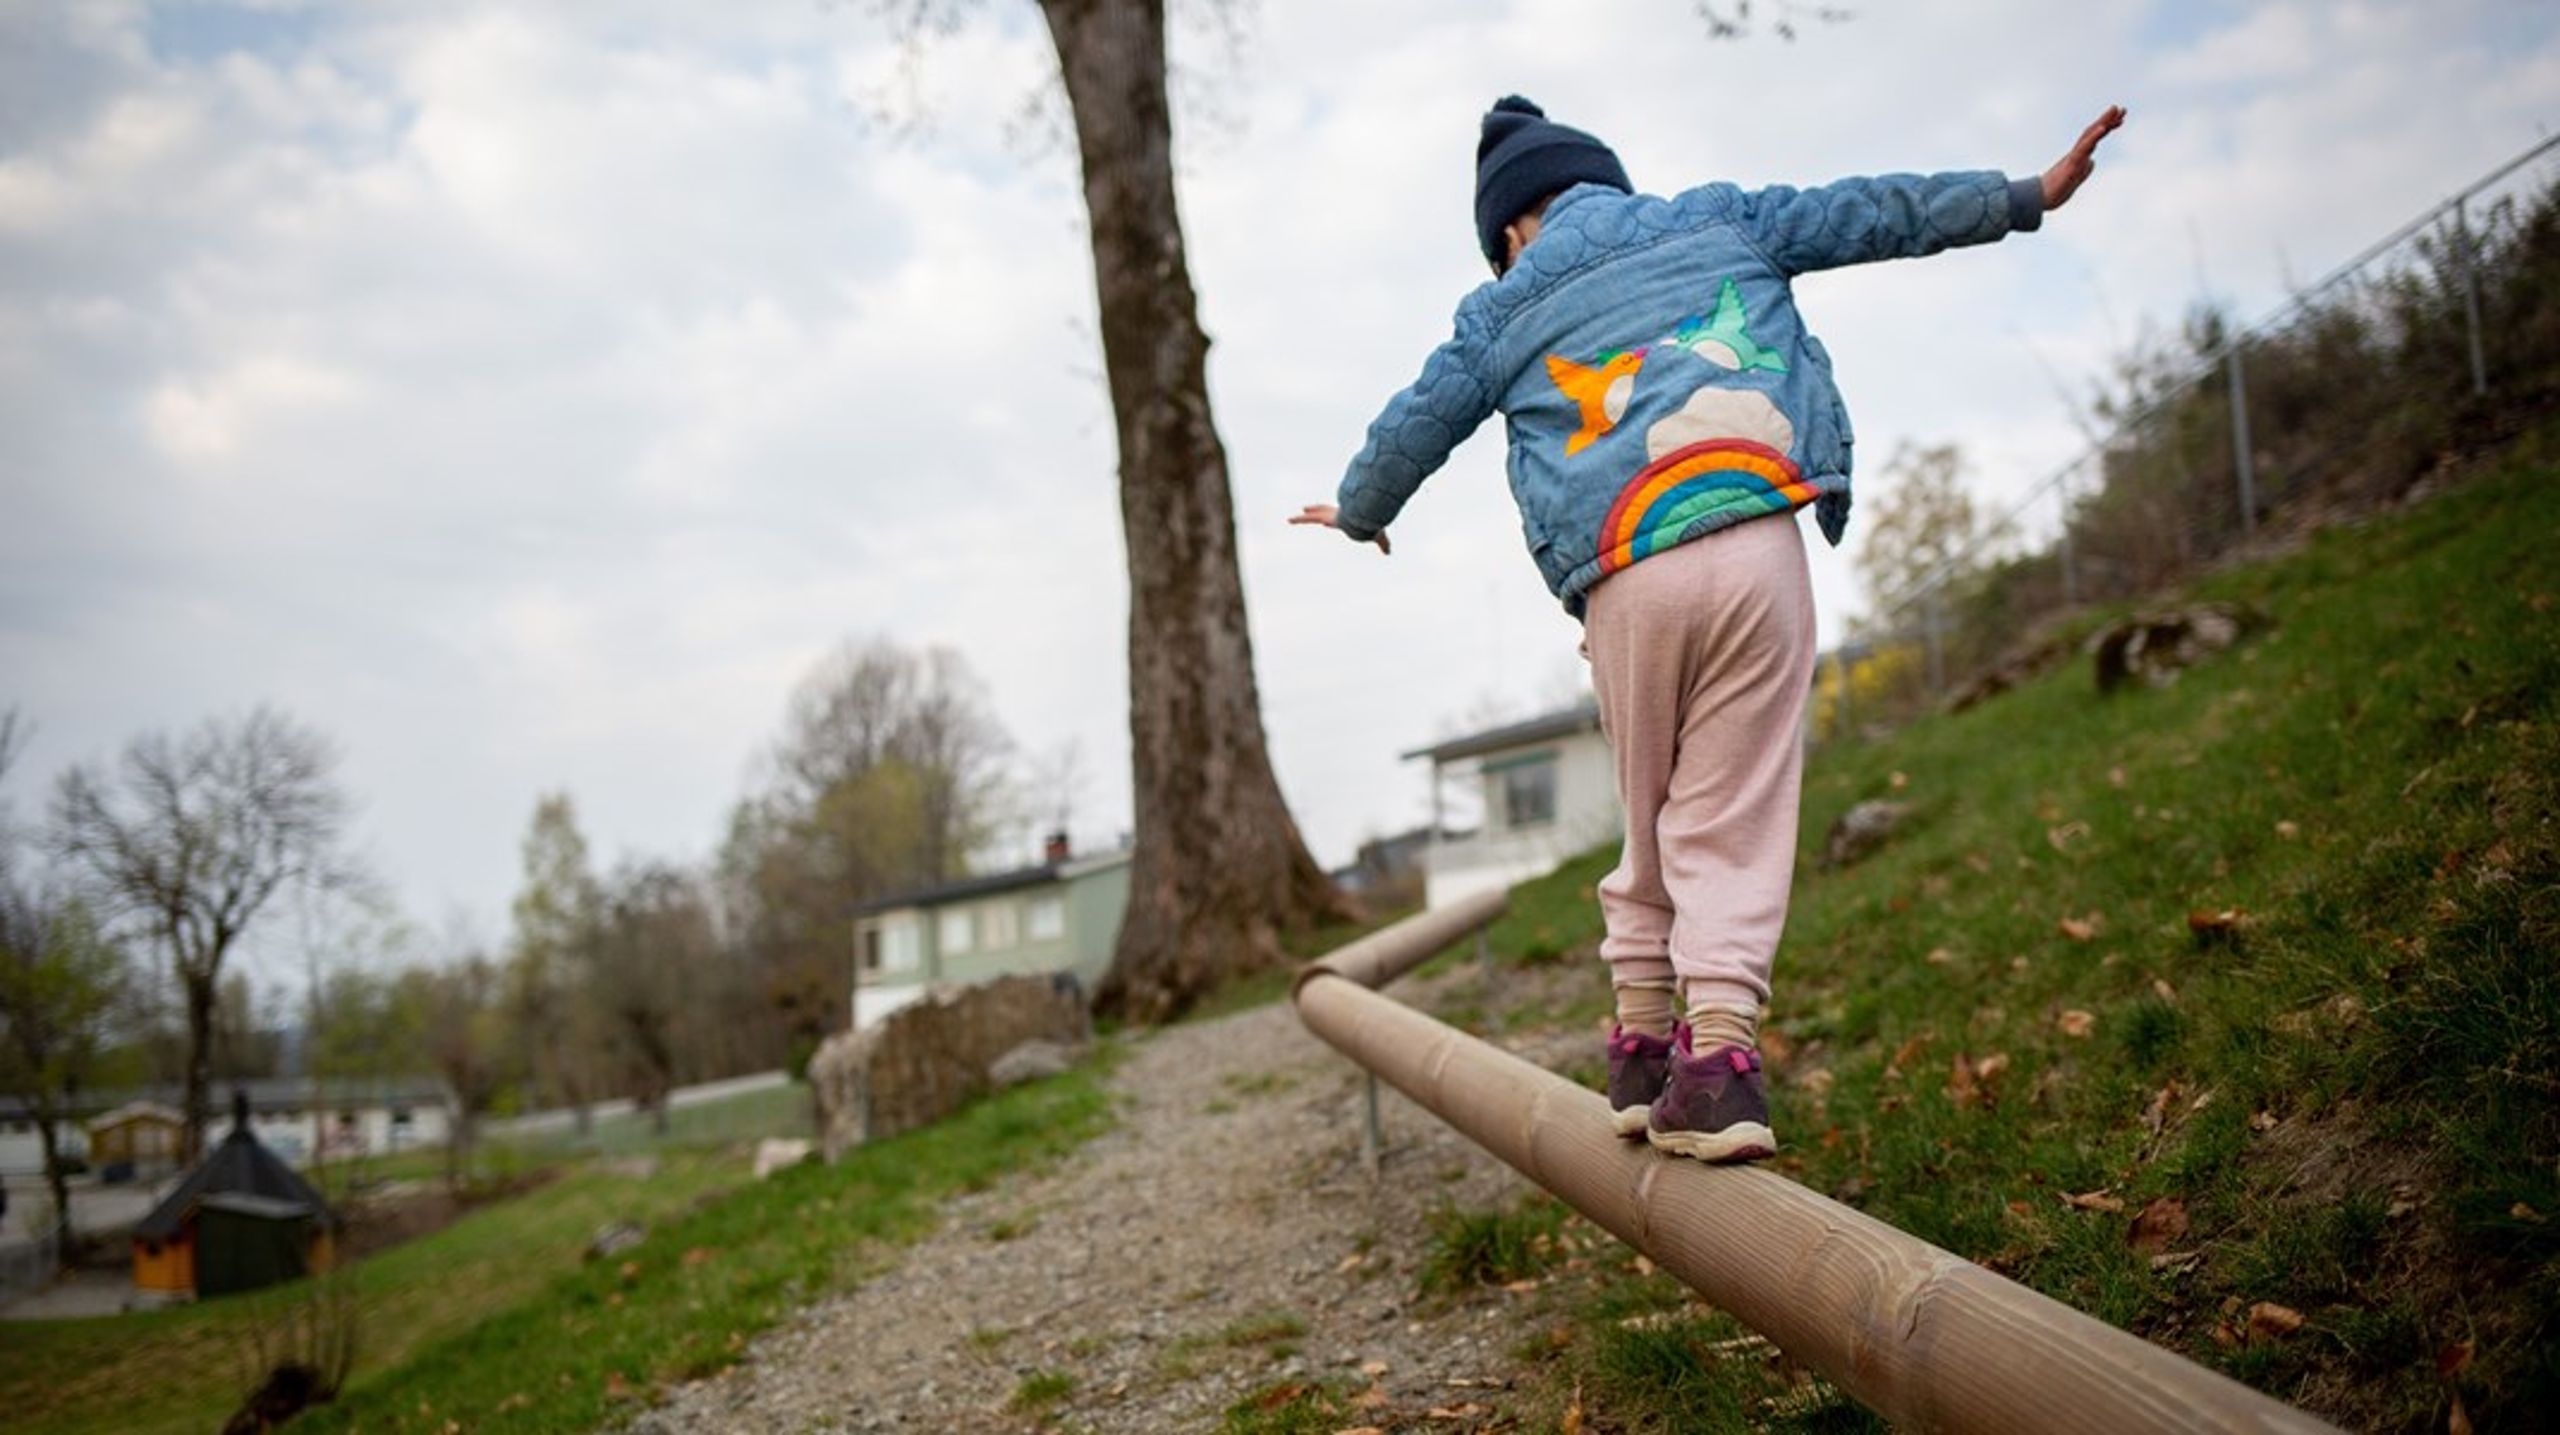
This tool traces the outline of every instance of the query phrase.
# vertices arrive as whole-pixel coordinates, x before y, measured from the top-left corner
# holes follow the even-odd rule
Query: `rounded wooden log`
[[[2333,1426],[1758,1167],[1718,1167],[1664,1155],[1613,1134],[1604,1098],[1377,994],[1319,964],[1300,978],[1294,1000],[1306,1025],[1325,1040],[1889,1420],[1908,1429],[1982,1432],[2328,1431]]]
[[[1507,892],[1495,889],[1415,914],[1343,946],[1303,968],[1295,979],[1297,988],[1319,974],[1334,974],[1375,990],[1423,962],[1458,939],[1496,919],[1507,907]]]

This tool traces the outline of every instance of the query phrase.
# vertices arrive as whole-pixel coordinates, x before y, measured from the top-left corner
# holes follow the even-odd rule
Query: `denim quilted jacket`
[[[1538,236],[1506,275],[1471,292],[1456,310],[1453,335],[1377,419],[1338,489],[1339,527],[1361,541],[1386,528],[1425,478],[1494,410],[1507,417],[1509,481],[1531,553],[1552,591],[1579,617],[1586,592],[1609,574],[1657,551],[1747,519],[1813,504],[1825,536],[1836,546],[1848,519],[1852,433],[1822,345],[1802,324],[1789,285],[1797,273],[1995,240],[2041,223],[2040,182],[1971,173],[1850,179],[1810,190],[1705,185],[1668,200],[1580,184],[1551,203]]]

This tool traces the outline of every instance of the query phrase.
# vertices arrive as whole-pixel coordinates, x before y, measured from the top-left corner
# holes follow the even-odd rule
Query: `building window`
[[[1556,815],[1556,761],[1554,752],[1545,752],[1486,765],[1487,775],[1496,792],[1502,827],[1521,828],[1552,823]]]
[[[938,917],[938,945],[943,954],[963,954],[973,950],[974,925],[971,910],[965,907],[945,909]]]
[[[980,929],[981,945],[989,950],[1004,950],[1018,945],[1020,940],[1019,904],[1010,899],[1004,899],[987,905],[980,910]]]
[[[865,927],[862,934],[860,965],[864,972],[878,972],[882,964],[882,930],[876,926]]]
[[[1055,940],[1063,937],[1065,930],[1064,902],[1057,894],[1032,898],[1029,904],[1027,925],[1029,938],[1034,941]]]
[[[916,923],[910,918],[901,918],[869,927],[864,934],[863,964],[866,971],[888,973],[912,971],[919,965],[919,933]]]

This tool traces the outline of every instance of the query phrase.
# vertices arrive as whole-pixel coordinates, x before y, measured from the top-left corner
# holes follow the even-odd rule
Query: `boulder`
[[[992,1073],[998,1059],[1035,1040],[1071,1046],[1087,1039],[1091,1027],[1084,994],[1071,976],[1012,976],[973,986],[937,988],[873,1026],[829,1038],[812,1059],[808,1072],[819,1109],[820,1148],[829,1161],[861,1144],[929,1124],[995,1087]]]
[[[812,1140],[788,1138],[765,1138],[757,1144],[752,1172],[755,1179],[762,1180],[776,1172],[801,1163],[809,1156],[814,1148]]]
[[[2152,687],[2166,687],[2193,664],[2231,647],[2267,624],[2262,614],[2238,604],[2205,604],[2178,610],[2136,614],[2105,628],[2091,638],[2088,646],[2094,657],[2096,682],[2101,693],[2110,693],[2136,680]]]
[[[1880,800],[1868,800],[1856,804],[1836,819],[1826,836],[1823,865],[1827,870],[1845,867],[1863,859],[1885,843],[1913,811],[1909,804]]]
[[[1059,1042],[1045,1039],[1036,1039],[1021,1044],[1003,1054],[989,1068],[989,1080],[995,1089],[1004,1089],[1030,1081],[1062,1074],[1072,1066],[1076,1056],[1075,1048]]]

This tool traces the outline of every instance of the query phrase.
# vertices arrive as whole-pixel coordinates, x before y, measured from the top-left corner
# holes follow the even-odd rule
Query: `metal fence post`
[[[2228,350],[2229,393],[2231,410],[2233,454],[2243,536],[2253,535],[2255,527],[2253,459],[2241,341],[2234,339]]]
[[[2474,396],[2486,396],[2488,389],[2477,275],[2467,217],[2467,196],[2456,200],[2454,207],[2454,240],[2464,301],[2468,351]]]
[[[1382,1139],[1377,1075],[1372,1072],[1365,1074],[1364,1089],[1365,1117],[1362,1144],[1362,1160],[1364,1168],[1371,1178],[1375,1179],[1380,1172],[1382,1157]]]
[[[2067,470],[2065,476],[2056,486],[2057,501],[2061,511],[2058,546],[2065,605],[2075,607],[2080,599],[2076,567],[2076,554],[2072,531],[2069,477]]]

